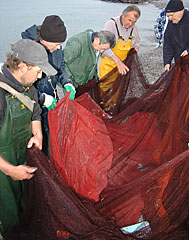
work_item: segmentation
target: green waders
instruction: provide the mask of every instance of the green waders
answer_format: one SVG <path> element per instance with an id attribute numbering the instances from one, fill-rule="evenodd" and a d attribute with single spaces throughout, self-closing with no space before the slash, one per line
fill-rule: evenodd
<path id="1" fill-rule="evenodd" d="M 0 132 L 0 155 L 8 161 L 14 165 L 25 164 L 26 160 L 26 156 L 25 156 L 27 144 L 32 135 L 31 122 L 31 118 L 32 112 L 23 104 L 16 98 L 9 95 L 5 95 L 7 104 L 7 108 L 4 120 L 1 127 Z M 8 176 L 1 172 L 0 173 L 0 220 L 2 224 L 2 233 L 4 233 L 8 230 L 14 225 L 19 223 L 19 220 L 24 208 L 26 197 L 25 181 L 14 181 Z M 24 94 L 27 95 L 27 93 Z"/>

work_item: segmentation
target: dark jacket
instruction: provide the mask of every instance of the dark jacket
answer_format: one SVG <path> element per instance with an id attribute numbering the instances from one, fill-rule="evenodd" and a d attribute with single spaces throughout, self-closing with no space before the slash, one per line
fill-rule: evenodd
<path id="1" fill-rule="evenodd" d="M 51 83 L 48 81 L 48 77 L 43 73 L 43 74 L 42 78 L 38 80 L 35 84 L 39 94 L 39 98 L 42 93 L 44 93 L 49 94 L 54 97 L 55 97 L 55 93 L 56 91 L 56 96 L 57 94 L 56 87 L 57 83 L 60 82 L 62 86 L 63 86 L 68 83 L 72 83 L 72 79 L 69 76 L 65 70 L 64 58 L 63 54 L 62 49 L 59 49 L 51 53 L 49 51 L 48 54 L 49 63 L 57 70 L 57 74 L 55 76 L 51 76 L 50 79 L 51 79 Z M 33 26 L 29 28 L 24 32 L 21 33 L 21 35 L 23 39 L 27 39 L 36 40 L 38 32 L 40 28 L 40 26 L 38 27 L 35 25 L 33 25 Z M 56 97 L 58 100 L 58 96 L 57 96 Z"/>
<path id="2" fill-rule="evenodd" d="M 164 37 L 163 54 L 164 66 L 167 64 L 171 64 L 171 62 L 174 58 L 175 62 L 180 56 L 183 51 L 186 50 L 187 50 L 189 54 L 189 11 L 185 10 L 182 19 L 177 23 L 179 24 L 173 24 L 172 21 L 169 21 L 166 29 Z"/>

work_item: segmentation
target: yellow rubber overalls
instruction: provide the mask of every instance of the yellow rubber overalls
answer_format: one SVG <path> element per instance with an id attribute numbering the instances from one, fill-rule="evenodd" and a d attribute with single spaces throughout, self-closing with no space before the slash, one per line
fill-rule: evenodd
<path id="1" fill-rule="evenodd" d="M 115 54 L 115 55 L 119 57 L 121 61 L 125 60 L 128 54 L 128 53 L 132 47 L 132 39 L 134 39 L 132 35 L 133 29 L 132 29 L 129 37 L 128 40 L 126 40 L 120 35 L 117 24 L 113 18 L 110 18 L 115 22 L 116 30 L 117 28 L 118 37 L 119 37 L 117 42 L 115 46 L 112 50 Z M 107 93 L 107 91 L 111 88 L 113 83 L 117 77 L 119 73 L 117 70 L 116 72 L 111 75 L 106 81 L 102 81 L 100 84 L 100 89 L 102 100 L 102 101 L 104 104 L 104 110 L 106 111 L 113 106 L 116 102 L 118 96 L 119 90 L 118 88 L 116 92 L 112 97 L 111 95 L 108 101 L 108 103 L 103 101 L 103 95 Z M 113 69 L 116 67 L 116 63 L 107 57 L 105 56 L 101 58 L 99 65 L 99 78 L 100 80 Z"/>

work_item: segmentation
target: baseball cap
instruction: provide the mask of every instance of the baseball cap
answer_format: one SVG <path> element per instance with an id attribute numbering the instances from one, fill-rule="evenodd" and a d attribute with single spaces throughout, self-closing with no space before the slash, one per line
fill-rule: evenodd
<path id="1" fill-rule="evenodd" d="M 13 45 L 12 44 L 11 51 L 12 49 L 11 55 L 17 58 L 21 61 L 23 61 L 27 63 L 35 64 L 36 65 L 47 75 L 54 75 L 58 72 L 49 64 L 48 60 L 48 56 L 47 53 L 45 49 L 41 44 L 36 42 L 36 41 L 28 39 L 22 39 L 18 41 Z"/>

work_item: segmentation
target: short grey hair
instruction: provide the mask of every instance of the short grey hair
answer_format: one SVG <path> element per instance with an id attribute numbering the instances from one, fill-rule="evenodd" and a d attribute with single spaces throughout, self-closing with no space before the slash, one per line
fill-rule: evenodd
<path id="1" fill-rule="evenodd" d="M 124 9 L 122 13 L 126 16 L 127 16 L 128 12 L 134 11 L 138 12 L 136 13 L 138 14 L 134 15 L 136 18 L 139 18 L 141 14 L 141 12 L 139 8 L 135 5 L 132 5 L 128 6 L 128 7 Z"/>
<path id="2" fill-rule="evenodd" d="M 116 42 L 115 34 L 109 31 L 106 31 L 105 30 L 98 32 L 94 32 L 94 38 L 99 38 L 100 41 L 99 44 L 110 44 L 110 48 L 113 48 L 115 46 Z"/>

